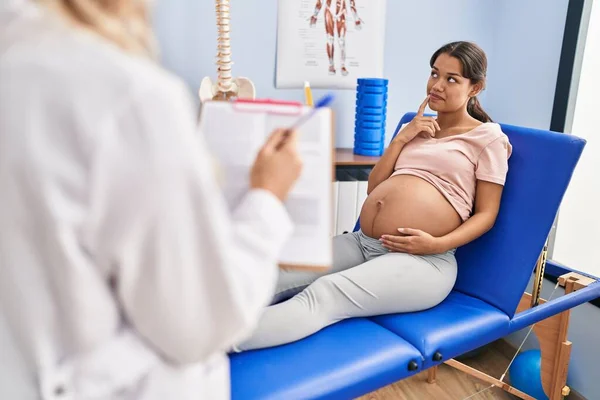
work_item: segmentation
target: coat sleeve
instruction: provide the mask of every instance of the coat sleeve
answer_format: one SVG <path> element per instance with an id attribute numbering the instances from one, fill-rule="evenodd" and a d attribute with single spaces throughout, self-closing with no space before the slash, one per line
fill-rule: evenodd
<path id="1" fill-rule="evenodd" d="M 94 160 L 92 171 L 92 197 L 94 250 L 98 263 L 103 265 L 116 283 L 115 292 L 126 321 L 169 362 L 180 364 L 202 361 L 213 353 L 226 350 L 251 332 L 261 311 L 273 295 L 277 274 L 277 258 L 282 247 L 292 233 L 292 223 L 282 203 L 268 191 L 251 190 L 233 212 L 229 212 L 215 178 L 213 163 L 195 126 L 192 102 L 183 86 L 170 81 L 134 97 L 107 126 Z"/>

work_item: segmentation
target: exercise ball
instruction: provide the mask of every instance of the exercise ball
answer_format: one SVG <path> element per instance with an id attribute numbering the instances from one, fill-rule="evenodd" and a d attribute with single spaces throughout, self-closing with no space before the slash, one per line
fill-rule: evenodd
<path id="1" fill-rule="evenodd" d="M 516 357 L 509 370 L 510 384 L 514 387 L 531 396 L 539 400 L 548 400 L 548 398 L 544 392 L 541 377 L 541 354 L 540 350 L 529 350 L 521 353 Z"/>

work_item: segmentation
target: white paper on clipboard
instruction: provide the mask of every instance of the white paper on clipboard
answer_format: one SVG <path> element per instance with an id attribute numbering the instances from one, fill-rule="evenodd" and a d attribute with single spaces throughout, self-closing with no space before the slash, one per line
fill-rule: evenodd
<path id="1" fill-rule="evenodd" d="M 319 110 L 298 129 L 298 144 L 303 164 L 303 169 L 301 175 L 288 196 L 285 205 L 294 224 L 294 232 L 280 254 L 280 265 L 291 268 L 310 269 L 328 269 L 332 263 L 331 227 L 332 221 L 332 195 L 331 191 L 332 173 L 332 111 L 325 108 Z M 312 109 L 298 103 L 265 101 L 223 102 L 212 101 L 204 103 L 200 119 L 200 130 L 210 151 L 219 164 L 224 194 L 230 209 L 234 209 L 241 199 L 248 191 L 250 169 L 258 152 L 272 131 L 278 128 L 288 128 L 302 115 Z"/>

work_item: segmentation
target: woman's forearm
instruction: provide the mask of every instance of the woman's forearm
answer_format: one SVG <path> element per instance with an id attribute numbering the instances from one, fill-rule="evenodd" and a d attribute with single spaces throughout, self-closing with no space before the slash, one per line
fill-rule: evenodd
<path id="1" fill-rule="evenodd" d="M 404 145 L 404 143 L 400 141 L 392 141 L 378 162 L 373 168 L 369 176 L 367 194 L 369 194 L 381 183 L 388 178 L 389 178 L 393 171 L 397 159 Z"/>
<path id="2" fill-rule="evenodd" d="M 438 238 L 440 252 L 444 252 L 464 245 L 478 238 L 491 229 L 494 224 L 496 216 L 494 213 L 488 212 L 482 212 L 475 214 L 453 231 L 445 235 Z"/>

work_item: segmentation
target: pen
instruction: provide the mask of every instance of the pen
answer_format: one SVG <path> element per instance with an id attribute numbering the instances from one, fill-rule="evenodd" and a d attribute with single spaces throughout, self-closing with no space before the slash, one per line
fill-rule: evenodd
<path id="1" fill-rule="evenodd" d="M 295 130 L 308 120 L 321 108 L 328 106 L 334 99 L 334 95 L 330 93 L 326 95 L 319 99 L 313 108 L 308 112 L 302 116 L 293 124 L 285 130 L 283 134 L 282 139 L 277 146 L 276 149 L 279 149 L 285 142 L 291 131 Z"/>
<path id="2" fill-rule="evenodd" d="M 312 93 L 309 82 L 305 80 L 304 84 L 304 88 L 306 101 L 306 105 L 312 107 L 313 105 L 313 100 Z"/>
<path id="3" fill-rule="evenodd" d="M 296 129 L 301 125 L 311 118 L 319 109 L 327 106 L 333 101 L 334 95 L 330 93 L 326 95 L 319 99 L 315 105 L 310 111 L 299 118 L 293 125 L 288 128 L 288 130 L 292 130 Z"/>

